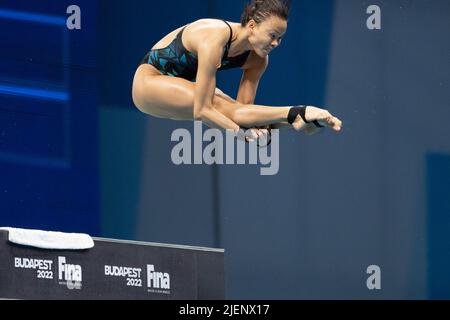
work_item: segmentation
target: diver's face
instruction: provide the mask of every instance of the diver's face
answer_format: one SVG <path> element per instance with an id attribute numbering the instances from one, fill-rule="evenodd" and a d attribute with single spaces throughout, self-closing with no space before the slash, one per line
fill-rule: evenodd
<path id="1" fill-rule="evenodd" d="M 255 20 L 250 20 L 247 26 L 248 26 L 250 32 L 249 41 L 257 55 L 261 57 L 265 57 L 274 49 L 279 46 L 285 33 L 287 29 L 287 21 L 277 16 L 272 16 L 267 19 L 259 24 L 256 24 Z"/>

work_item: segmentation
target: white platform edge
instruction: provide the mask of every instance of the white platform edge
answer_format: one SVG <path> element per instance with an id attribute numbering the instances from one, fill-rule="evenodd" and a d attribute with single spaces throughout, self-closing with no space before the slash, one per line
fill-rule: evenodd
<path id="1" fill-rule="evenodd" d="M 187 250 L 200 251 L 220 253 L 224 253 L 226 251 L 223 249 L 209 248 L 205 247 L 189 246 L 170 244 L 155 243 L 149 242 L 144 242 L 127 240 L 123 240 L 103 238 L 93 237 L 92 239 L 95 241 L 115 243 L 122 244 L 128 244 L 146 246 L 158 247 L 178 249 Z"/>

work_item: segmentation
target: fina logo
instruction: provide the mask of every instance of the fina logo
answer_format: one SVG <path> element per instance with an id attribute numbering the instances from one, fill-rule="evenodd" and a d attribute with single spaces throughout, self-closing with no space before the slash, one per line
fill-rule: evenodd
<path id="1" fill-rule="evenodd" d="M 170 290 L 170 275 L 167 273 L 160 272 L 156 272 L 155 269 L 154 265 L 147 265 L 147 287 L 150 288 L 157 289 Z"/>
<path id="2" fill-rule="evenodd" d="M 70 264 L 66 263 L 66 257 L 58 257 L 58 277 L 60 281 L 59 284 L 66 285 L 68 289 L 72 290 L 74 289 L 81 290 L 82 274 L 82 269 L 80 265 Z"/>

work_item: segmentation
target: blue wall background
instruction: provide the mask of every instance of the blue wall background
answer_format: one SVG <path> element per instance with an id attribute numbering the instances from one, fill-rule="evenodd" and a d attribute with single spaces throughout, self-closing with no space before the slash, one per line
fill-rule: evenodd
<path id="1" fill-rule="evenodd" d="M 4 226 L 86 232 L 96 235 L 100 234 L 98 160 L 98 133 L 96 35 L 96 3 L 89 1 L 77 1 L 83 9 L 83 20 L 85 31 L 69 31 L 66 25 L 66 8 L 73 3 L 69 1 L 15 1 L 3 0 L 0 4 L 0 39 L 2 46 L 0 53 L 0 224 Z"/>
<path id="2" fill-rule="evenodd" d="M 262 177 L 257 166 L 174 166 L 170 159 L 172 130 L 182 127 L 192 130 L 194 124 L 151 118 L 133 108 L 130 91 L 135 68 L 148 49 L 169 31 L 200 18 L 210 17 L 238 21 L 244 4 L 241 0 L 219 1 L 172 1 L 167 11 L 167 3 L 112 0 L 92 2 L 78 1 L 83 13 L 83 29 L 75 32 L 33 25 L 36 36 L 30 37 L 30 27 L 0 13 L 0 37 L 10 45 L 0 52 L 0 222 L 4 225 L 89 232 L 103 237 L 226 248 L 226 297 L 233 299 L 450 299 L 450 280 L 446 272 L 449 263 L 450 153 L 450 127 L 446 119 L 450 117 L 450 3 L 445 0 L 377 0 L 294 0 L 287 36 L 281 47 L 272 53 L 270 66 L 261 82 L 256 102 L 264 105 L 311 104 L 327 107 L 344 120 L 345 126 L 341 135 L 326 132 L 310 137 L 290 131 L 281 132 L 279 175 Z M 2 1 L 0 10 L 25 10 L 63 17 L 68 3 L 47 1 L 17 3 Z M 235 97 L 241 73 L 239 69 L 218 74 L 218 88 Z M 380 265 L 382 272 L 382 291 L 369 291 L 366 286 L 367 266 Z M 382 30 L 368 30 L 366 8 L 374 3 L 382 9 Z M 24 33 L 37 44 L 25 50 L 20 37 L 12 37 L 10 30 Z M 45 32 L 68 35 L 69 51 Z M 11 87 L 42 89 L 48 96 L 42 97 L 34 91 L 12 92 Z M 75 75 L 64 78 L 65 69 Z"/>

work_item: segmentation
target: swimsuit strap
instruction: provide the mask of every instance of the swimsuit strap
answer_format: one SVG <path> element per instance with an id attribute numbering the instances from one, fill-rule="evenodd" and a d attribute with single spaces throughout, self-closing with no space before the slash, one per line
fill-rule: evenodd
<path id="1" fill-rule="evenodd" d="M 230 29 L 230 37 L 228 42 L 226 46 L 226 51 L 224 55 L 224 57 L 227 57 L 228 56 L 228 52 L 230 48 L 232 40 L 233 32 L 231 27 L 227 21 L 223 20 L 222 21 L 226 23 Z"/>

